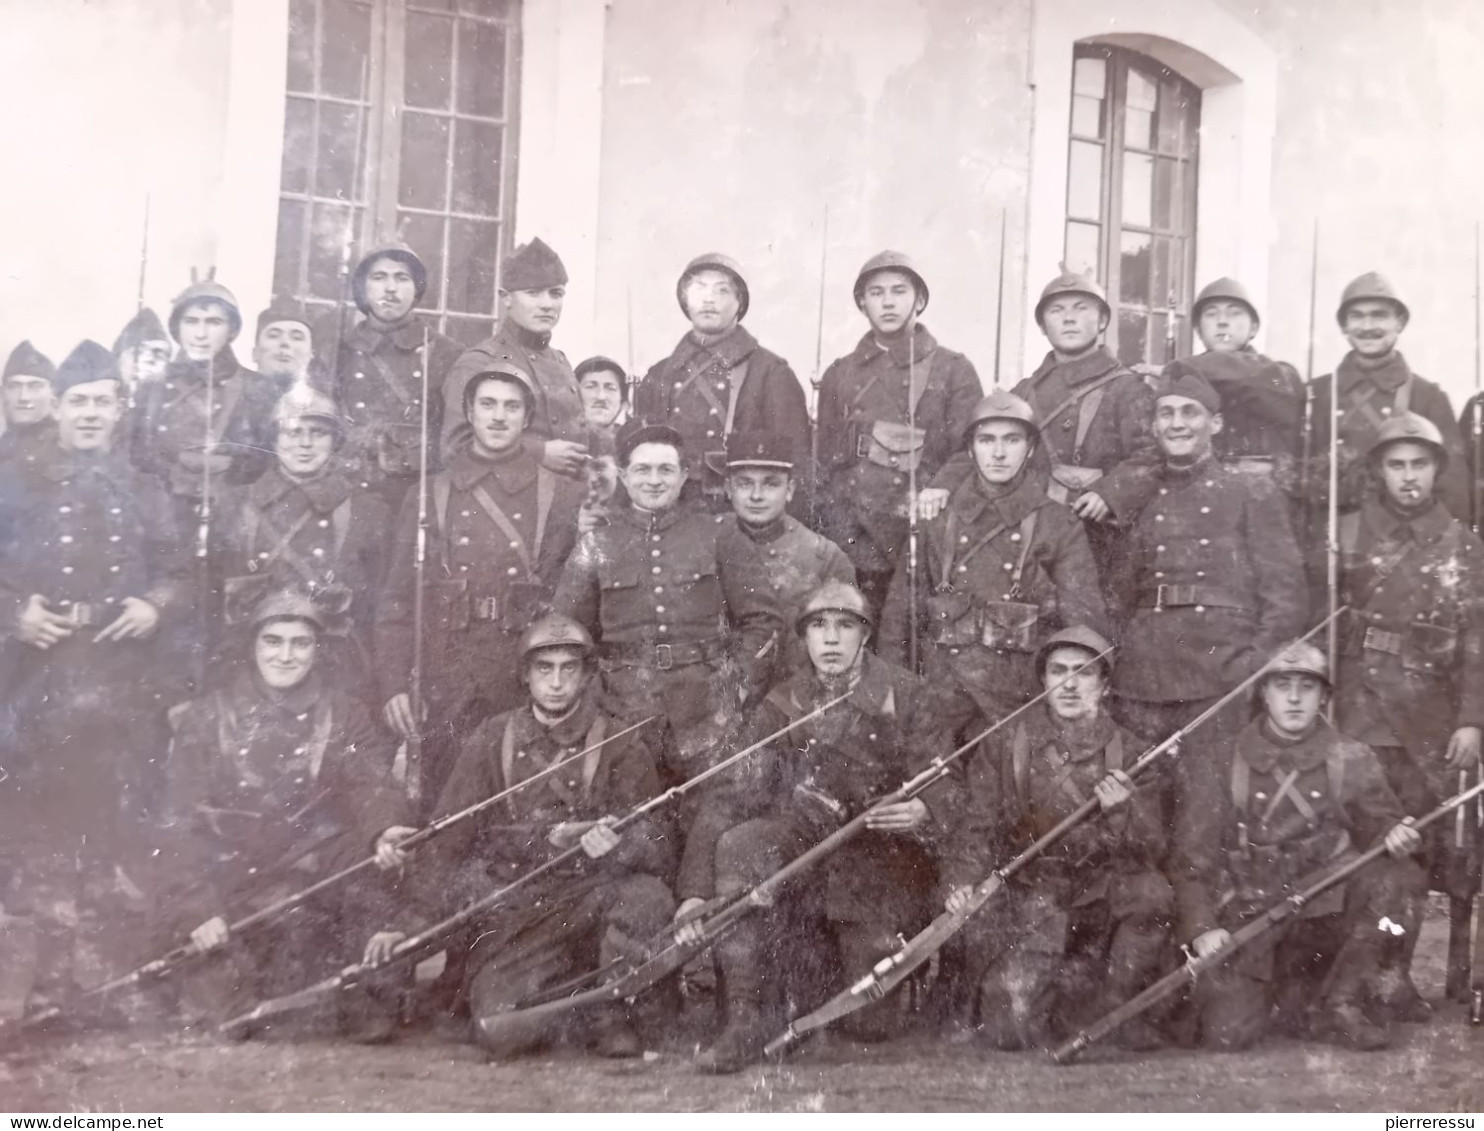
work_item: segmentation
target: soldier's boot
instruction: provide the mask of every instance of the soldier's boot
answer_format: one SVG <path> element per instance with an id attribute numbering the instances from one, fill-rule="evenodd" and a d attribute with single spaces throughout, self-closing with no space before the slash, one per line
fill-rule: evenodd
<path id="1" fill-rule="evenodd" d="M 1352 936 L 1336 955 L 1320 1003 L 1311 1017 L 1310 1035 L 1317 1039 L 1361 1051 L 1378 1051 L 1390 1047 L 1392 1039 L 1387 1027 L 1375 1023 L 1368 1017 L 1364 1008 L 1366 989 L 1373 979 L 1381 942 L 1370 938 L 1358 939 Z"/>
<path id="2" fill-rule="evenodd" d="M 593 1020 L 590 1047 L 596 1055 L 609 1059 L 633 1059 L 643 1054 L 643 1044 L 630 1020 L 627 1008 L 621 1003 L 608 1003 L 596 1010 Z"/>
<path id="3" fill-rule="evenodd" d="M 1383 954 L 1372 983 L 1372 1001 L 1390 1020 L 1409 1023 L 1423 1023 L 1431 1018 L 1433 1010 L 1417 989 L 1411 978 L 1411 967 L 1419 940 L 1426 906 L 1426 895 L 1412 894 L 1402 901 L 1397 916 L 1384 919 L 1378 929 L 1385 929 L 1390 936 L 1383 948 Z"/>
<path id="4" fill-rule="evenodd" d="M 1109 953 L 1109 963 L 1101 997 L 1106 1008 L 1099 1010 L 1099 1015 L 1109 1012 L 1135 996 L 1154 980 L 1167 947 L 1167 930 L 1160 924 L 1126 921 L 1116 925 Z M 1127 1021 L 1113 1036 L 1113 1043 L 1128 1051 L 1147 1052 L 1162 1048 L 1166 1041 L 1154 1019 L 1146 1013 Z"/>
<path id="5" fill-rule="evenodd" d="M 729 1074 L 738 1072 L 761 1059 L 764 1047 L 770 1035 L 764 1005 L 766 985 L 762 960 L 760 931 L 748 930 L 744 926 L 735 929 L 716 949 L 721 976 L 722 1003 L 725 1011 L 725 1025 L 712 1044 L 697 1055 L 695 1065 L 699 1071 L 709 1074 Z"/>

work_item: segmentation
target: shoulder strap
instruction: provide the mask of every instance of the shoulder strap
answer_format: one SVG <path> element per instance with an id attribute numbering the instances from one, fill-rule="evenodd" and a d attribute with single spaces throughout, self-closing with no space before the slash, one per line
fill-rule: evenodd
<path id="1" fill-rule="evenodd" d="M 1231 776 L 1231 793 L 1234 809 L 1240 814 L 1246 815 L 1248 809 L 1250 794 L 1250 768 L 1238 749 L 1233 754 Z"/>
<path id="2" fill-rule="evenodd" d="M 535 575 L 535 562 L 532 557 L 530 549 L 514 524 L 485 489 L 483 484 L 475 484 L 470 492 L 481 508 L 509 540 L 512 548 L 521 561 L 530 577 Z"/>
<path id="3" fill-rule="evenodd" d="M 583 769 L 584 798 L 589 797 L 603 753 L 602 749 L 593 749 L 603 743 L 606 735 L 607 719 L 600 711 L 587 734 L 585 744 L 589 752 L 584 756 Z"/>
<path id="4" fill-rule="evenodd" d="M 515 747 L 514 722 L 515 718 L 513 713 L 507 721 L 502 737 L 501 752 L 502 789 L 509 789 L 512 784 L 511 778 L 513 771 Z M 515 802 L 515 794 L 511 794 L 506 800 L 513 820 L 519 821 L 519 814 Z"/>
<path id="5" fill-rule="evenodd" d="M 794 703 L 785 686 L 780 684 L 773 687 L 766 696 L 768 702 L 780 710 L 791 723 L 803 715 L 802 710 Z"/>
<path id="6" fill-rule="evenodd" d="M 262 517 L 261 510 L 251 501 L 250 497 L 245 497 L 243 505 L 243 551 L 249 563 L 255 561 L 256 542 L 260 521 Z"/>
<path id="7" fill-rule="evenodd" d="M 1414 384 L 1413 375 L 1409 374 L 1397 391 L 1394 400 L 1394 408 L 1395 414 L 1404 414 L 1410 411 L 1410 399 Z"/>
<path id="8" fill-rule="evenodd" d="M 733 430 L 737 403 L 740 390 L 747 378 L 750 367 L 750 354 L 729 372 L 729 390 L 724 423 L 723 436 L 724 442 L 729 438 Z"/>
<path id="9" fill-rule="evenodd" d="M 1113 371 L 1072 392 L 1042 418 L 1039 426 L 1043 434 L 1060 415 L 1093 393 L 1121 376 L 1123 371 L 1120 367 L 1116 367 Z"/>
<path id="10" fill-rule="evenodd" d="M 931 351 L 921 361 L 917 362 L 915 368 L 918 379 L 913 380 L 913 375 L 909 373 L 909 382 L 913 386 L 909 391 L 911 400 L 911 419 L 915 421 L 917 411 L 931 378 L 933 361 L 936 351 Z"/>
<path id="11" fill-rule="evenodd" d="M 1344 779 L 1344 756 L 1339 750 L 1333 750 L 1326 760 L 1326 770 L 1328 778 L 1332 804 L 1337 810 L 1342 807 Z"/>
<path id="12" fill-rule="evenodd" d="M 324 696 L 318 702 L 314 727 L 308 750 L 310 757 L 310 782 L 317 781 L 328 746 L 334 721 L 330 696 Z"/>
<path id="13" fill-rule="evenodd" d="M 351 501 L 349 495 L 332 512 L 331 520 L 333 529 L 335 554 L 338 563 L 348 536 L 348 531 L 351 515 Z"/>
<path id="14" fill-rule="evenodd" d="M 1029 735 L 1023 722 L 1017 724 L 1012 737 L 1012 773 L 1017 796 L 1023 804 L 1028 796 L 1028 786 L 1030 743 Z"/>
<path id="15" fill-rule="evenodd" d="M 1338 527 L 1338 540 L 1341 551 L 1348 558 L 1353 558 L 1358 549 L 1361 516 L 1359 511 L 1352 511 L 1340 516 Z"/>
<path id="16" fill-rule="evenodd" d="M 543 465 L 538 465 L 537 476 L 536 517 L 533 545 L 531 549 L 531 571 L 533 575 L 540 562 L 542 546 L 547 522 L 553 503 L 555 491 L 554 473 Z"/>
<path id="17" fill-rule="evenodd" d="M 434 475 L 432 482 L 432 491 L 436 517 L 440 533 L 443 537 L 447 538 L 447 514 L 451 492 L 451 482 L 446 472 Z"/>
<path id="18" fill-rule="evenodd" d="M 1011 597 L 1016 599 L 1020 595 L 1022 578 L 1034 538 L 1039 509 L 1030 512 L 1022 521 L 1020 526 L 1021 544 L 1021 551 L 1012 574 Z"/>
<path id="19" fill-rule="evenodd" d="M 219 753 L 223 759 L 230 759 L 237 744 L 235 715 L 231 710 L 222 691 L 218 690 L 212 696 L 216 710 Z"/>
<path id="20" fill-rule="evenodd" d="M 1104 750 L 1104 759 L 1105 771 L 1109 773 L 1113 771 L 1122 769 L 1124 764 L 1124 749 L 1121 732 L 1116 731 L 1113 737 Z"/>
<path id="21" fill-rule="evenodd" d="M 1095 383 L 1080 403 L 1078 409 L 1078 420 L 1075 434 L 1072 463 L 1080 465 L 1083 446 L 1106 391 L 1102 383 Z"/>

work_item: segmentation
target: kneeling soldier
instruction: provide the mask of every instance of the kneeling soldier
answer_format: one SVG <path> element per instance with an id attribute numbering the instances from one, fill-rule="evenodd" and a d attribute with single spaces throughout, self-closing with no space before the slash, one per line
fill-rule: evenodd
<path id="1" fill-rule="evenodd" d="M 252 656 L 226 688 L 172 710 L 174 735 L 169 751 L 162 859 L 165 866 L 164 903 L 200 951 L 221 950 L 223 961 L 202 967 L 185 985 L 182 1011 L 193 1020 L 220 1021 L 252 1005 L 259 997 L 297 989 L 353 962 L 368 925 L 385 917 L 377 888 L 345 883 L 243 937 L 231 935 L 226 921 L 307 887 L 318 879 L 370 854 L 380 830 L 406 822 L 402 796 L 390 774 L 392 751 L 362 704 L 326 682 L 317 659 L 338 615 L 294 589 L 269 592 L 246 621 Z M 395 993 L 382 983 L 341 1001 L 341 1021 L 357 1040 L 378 1040 L 390 1035 L 396 1015 Z"/>
<path id="2" fill-rule="evenodd" d="M 610 821 L 660 792 L 656 762 L 642 730 L 592 750 L 625 725 L 600 711 L 594 676 L 593 640 L 584 628 L 568 618 L 549 614 L 533 623 L 520 640 L 520 654 L 530 703 L 487 720 L 465 741 L 435 811 L 439 815 L 459 811 L 520 783 L 586 749 L 586 756 L 509 797 L 500 807 L 450 827 L 415 859 L 412 888 L 424 913 L 445 915 L 528 873 L 564 849 L 580 844 L 585 858 L 518 890 L 448 953 L 464 980 L 475 1041 L 499 1057 L 509 1057 L 536 1048 L 562 1035 L 556 1023 L 524 1021 L 517 1003 L 574 974 L 628 954 L 665 926 L 675 906 L 667 882 L 673 863 L 669 829 L 660 816 L 644 817 L 617 833 Z M 600 1056 L 635 1057 L 643 1050 L 622 1005 L 614 1004 L 586 1017 L 586 1034 Z M 396 843 L 412 830 L 394 827 L 383 834 L 378 857 L 387 866 L 402 862 Z M 388 930 L 373 937 L 367 949 L 368 960 L 387 954 L 405 935 Z"/>
<path id="3" fill-rule="evenodd" d="M 1262 711 L 1236 738 L 1226 781 L 1214 792 L 1188 785 L 1218 779 L 1183 773 L 1169 873 L 1176 885 L 1178 935 L 1203 957 L 1229 942 L 1230 933 L 1383 837 L 1389 855 L 1358 874 L 1345 888 L 1325 894 L 1258 945 L 1247 947 L 1195 988 L 1203 1043 L 1222 1049 L 1246 1048 L 1267 1032 L 1276 1006 L 1279 1026 L 1356 1049 L 1387 1047 L 1389 1033 L 1364 1010 L 1394 937 L 1415 933 L 1421 922 L 1409 896 L 1422 882 L 1421 866 L 1411 857 L 1422 849 L 1422 836 L 1403 821 L 1404 813 L 1370 748 L 1335 731 L 1321 714 L 1330 693 L 1328 662 L 1319 649 L 1302 641 L 1286 648 L 1259 686 Z"/>
<path id="4" fill-rule="evenodd" d="M 986 913 L 969 920 L 968 947 L 975 988 L 984 985 L 982 1015 L 986 1033 L 998 1048 L 1047 1047 L 1063 1028 L 1122 1004 L 1153 979 L 1167 941 L 1174 892 L 1157 865 L 1166 845 L 1157 789 L 1134 790 L 1122 767 L 1132 764 L 1143 750 L 1137 740 L 1111 720 L 1103 703 L 1109 691 L 1111 660 L 1092 661 L 1108 650 L 1108 642 L 1090 628 L 1074 627 L 1053 635 L 1037 653 L 1038 674 L 1049 698 L 977 750 L 968 768 L 969 796 L 945 866 L 950 911 L 963 907 L 975 885 L 1094 796 L 1102 816 L 1087 822 L 1009 882 Z M 1159 1040 L 1152 1030 L 1132 1023 L 1119 1032 L 1124 1047 L 1154 1048 Z"/>
<path id="5" fill-rule="evenodd" d="M 856 587 L 830 580 L 807 598 L 796 624 L 808 651 L 809 664 L 769 693 L 753 721 L 758 736 L 770 733 L 847 691 L 849 699 L 752 757 L 734 777 L 707 797 L 688 833 L 678 887 L 683 900 L 676 919 L 683 923 L 713 897 L 726 902 L 737 898 L 904 781 L 944 749 L 942 729 L 934 724 L 920 680 L 870 653 L 866 647 L 873 625 L 867 600 Z M 834 944 L 826 962 L 834 978 L 856 979 L 926 921 L 937 875 L 932 846 L 946 822 L 954 788 L 946 782 L 930 790 L 931 801 L 917 798 L 881 808 L 869 819 L 866 833 L 824 864 L 823 883 L 806 879 L 777 912 L 760 911 L 744 919 L 718 942 L 715 952 L 722 979 L 726 1027 L 696 1062 L 704 1072 L 735 1072 L 758 1058 L 768 1037 L 783 1024 L 775 1011 L 780 972 L 798 968 L 817 956 L 807 950 L 823 919 Z M 855 1015 L 854 1035 L 869 1040 L 893 1035 L 902 1021 L 900 999 L 891 999 Z"/>

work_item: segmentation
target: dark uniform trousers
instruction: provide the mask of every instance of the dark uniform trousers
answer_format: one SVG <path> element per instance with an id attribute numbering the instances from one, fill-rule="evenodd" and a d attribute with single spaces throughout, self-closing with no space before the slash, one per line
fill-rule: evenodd
<path id="1" fill-rule="evenodd" d="M 1167 944 L 1173 908 L 1173 889 L 1157 867 L 1166 839 L 1157 790 L 1146 783 L 1121 810 L 1095 816 L 1004 886 L 987 909 L 970 920 L 963 934 L 972 992 L 978 998 L 983 1025 L 1015 1048 L 1045 1043 L 1055 1034 L 1085 1023 L 1137 993 L 1154 977 Z M 1115 769 L 1129 769 L 1143 749 L 1136 739 L 1104 717 L 1075 731 L 1040 707 L 974 752 L 968 769 L 969 795 L 953 840 L 947 879 L 949 887 L 978 884 L 1091 797 L 1096 784 Z"/>
<path id="2" fill-rule="evenodd" d="M 512 1055 L 560 1037 L 569 1026 L 601 1027 L 613 1010 L 528 1023 L 518 1003 L 563 979 L 622 957 L 641 958 L 644 945 L 670 922 L 675 905 L 668 883 L 674 860 L 671 815 L 657 811 L 624 827 L 618 847 L 597 861 L 580 854 L 573 864 L 517 891 L 451 946 L 452 964 L 465 988 L 478 1042 L 497 1055 Z M 621 816 L 660 791 L 656 765 L 646 733 L 640 730 L 609 744 L 511 797 L 500 808 L 447 830 L 417 867 L 422 904 L 443 914 L 515 881 L 559 852 L 546 838 L 557 823 Z M 550 727 L 540 724 L 528 706 L 487 719 L 465 742 L 435 812 L 455 812 L 513 786 L 623 730 L 624 723 L 600 711 L 597 695 L 588 693 L 572 715 Z"/>
<path id="3" fill-rule="evenodd" d="M 1246 725 L 1233 743 L 1223 775 L 1181 776 L 1176 831 L 1167 869 L 1176 888 L 1180 938 L 1188 941 L 1217 926 L 1233 931 L 1370 847 L 1405 816 L 1370 749 L 1336 731 L 1321 719 L 1309 735 L 1294 742 L 1273 738 L 1265 716 Z M 1220 1047 L 1245 1048 L 1268 1030 L 1274 1019 L 1293 1032 L 1303 1032 L 1306 1010 L 1317 1014 L 1335 1007 L 1357 1007 L 1382 985 L 1382 967 L 1394 962 L 1408 937 L 1421 929 L 1421 909 L 1412 897 L 1423 877 L 1417 860 L 1380 858 L 1346 885 L 1308 904 L 1301 915 L 1238 954 L 1197 985 L 1196 1000 L 1204 1042 Z"/>
<path id="4" fill-rule="evenodd" d="M 231 921 L 292 894 L 369 855 L 379 832 L 412 819 L 391 773 L 392 748 L 363 705 L 325 683 L 315 670 L 303 683 L 284 693 L 269 691 L 255 674 L 239 674 L 230 686 L 173 709 L 165 815 L 158 845 L 159 950 L 176 946 L 195 927 L 216 915 Z M 390 891 L 373 875 L 340 885 L 292 911 L 231 939 L 222 951 L 164 989 L 188 1022 L 212 1025 L 247 1010 L 261 998 L 300 989 L 359 959 L 367 938 L 389 917 Z M 374 980 L 362 992 L 336 1000 L 343 1019 L 374 1009 L 393 1014 L 404 971 Z"/>
<path id="5" fill-rule="evenodd" d="M 524 699 L 518 644 L 521 633 L 547 606 L 560 571 L 574 544 L 582 490 L 576 483 L 547 471 L 521 448 L 499 459 L 484 460 L 465 450 L 452 454 L 448 467 L 429 482 L 427 561 L 423 577 L 425 609 L 422 693 L 428 712 L 422 742 L 421 791 L 425 806 L 434 803 L 451 769 L 461 740 L 486 716 L 510 709 Z M 405 500 L 397 525 L 385 587 L 378 606 L 375 645 L 383 701 L 412 689 L 418 502 L 415 492 Z"/>
<path id="6" fill-rule="evenodd" d="M 851 353 L 831 363 L 820 380 L 817 434 L 820 483 L 813 525 L 846 551 L 872 608 L 879 614 L 908 537 L 907 502 L 913 477 L 919 489 L 925 487 L 963 442 L 963 434 L 983 391 L 973 366 L 963 355 L 940 346 L 925 326 L 918 324 L 913 342 L 899 341 L 885 349 L 869 331 Z"/>

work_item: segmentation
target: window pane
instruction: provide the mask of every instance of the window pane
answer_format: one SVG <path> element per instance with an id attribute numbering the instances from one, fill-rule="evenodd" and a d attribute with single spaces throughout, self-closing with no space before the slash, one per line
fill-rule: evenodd
<path id="1" fill-rule="evenodd" d="M 1166 153 L 1181 153 L 1188 156 L 1193 152 L 1196 132 L 1195 124 L 1198 114 L 1198 96 L 1187 87 L 1172 80 L 1168 80 L 1161 84 L 1158 115 L 1160 151 Z"/>
<path id="2" fill-rule="evenodd" d="M 448 309 L 485 314 L 494 311 L 496 273 L 499 245 L 499 224 L 495 222 L 461 220 L 450 220 Z"/>
<path id="3" fill-rule="evenodd" d="M 453 23 L 450 18 L 409 13 L 407 20 L 405 64 L 404 95 L 407 106 L 446 110 L 450 107 L 449 77 L 451 68 Z"/>
<path id="4" fill-rule="evenodd" d="M 443 272 L 444 219 L 437 217 L 398 212 L 398 227 L 403 239 L 417 254 L 426 266 L 428 274 L 428 287 L 421 301 L 422 309 L 441 309 L 443 300 L 442 280 Z"/>
<path id="5" fill-rule="evenodd" d="M 1098 220 L 1102 219 L 1102 147 L 1092 143 L 1073 141 L 1070 147 L 1068 183 L 1068 211 L 1070 216 Z"/>
<path id="6" fill-rule="evenodd" d="M 334 300 L 340 297 L 339 271 L 347 241 L 352 239 L 352 209 L 344 204 L 313 204 L 313 222 L 309 248 L 308 281 L 309 295 Z"/>
<path id="7" fill-rule="evenodd" d="M 292 0 L 290 7 L 287 55 L 287 74 L 286 89 L 291 92 L 314 93 L 314 58 L 316 7 L 315 0 Z"/>
<path id="8" fill-rule="evenodd" d="M 1153 145 L 1153 112 L 1139 110 L 1128 106 L 1125 111 L 1124 146 L 1130 149 L 1151 149 Z"/>
<path id="9" fill-rule="evenodd" d="M 1178 290 L 1174 290 L 1178 283 L 1178 272 L 1171 274 L 1171 255 L 1176 242 L 1166 237 L 1155 237 L 1151 268 L 1152 272 L 1150 291 L 1152 304 L 1159 307 L 1167 307 L 1173 293 L 1178 304 L 1180 296 Z"/>
<path id="10" fill-rule="evenodd" d="M 1101 229 L 1098 225 L 1072 222 L 1067 225 L 1065 256 L 1066 265 L 1071 271 L 1095 278 L 1099 277 L 1099 248 Z"/>
<path id="11" fill-rule="evenodd" d="M 1150 236 L 1141 233 L 1123 232 L 1121 239 L 1121 259 L 1119 296 L 1121 301 L 1146 305 L 1150 305 Z"/>
<path id="12" fill-rule="evenodd" d="M 460 11 L 466 14 L 508 20 L 513 18 L 513 0 L 456 0 Z"/>
<path id="13" fill-rule="evenodd" d="M 1149 351 L 1151 355 L 1159 358 L 1161 364 L 1166 364 L 1180 355 L 1180 344 L 1178 336 L 1173 344 L 1167 338 L 1169 319 L 1166 307 L 1151 314 L 1148 321 L 1149 333 Z"/>
<path id="14" fill-rule="evenodd" d="M 1129 108 L 1149 112 L 1156 110 L 1158 90 L 1156 81 L 1142 72 L 1130 67 L 1127 80 L 1126 104 Z"/>
<path id="15" fill-rule="evenodd" d="M 300 276 L 304 235 L 303 228 L 306 206 L 301 202 L 281 199 L 279 207 L 273 290 L 275 294 L 298 295 L 301 290 Z"/>
<path id="16" fill-rule="evenodd" d="M 499 212 L 502 171 L 502 139 L 504 127 L 461 119 L 456 122 L 453 177 L 453 210 L 497 217 Z"/>
<path id="17" fill-rule="evenodd" d="M 1152 226 L 1153 158 L 1145 155 L 1128 153 L 1123 158 L 1122 199 L 1122 220 L 1124 224 L 1147 228 Z"/>
<path id="18" fill-rule="evenodd" d="M 310 170 L 312 157 L 314 104 L 311 100 L 289 97 L 286 102 L 284 137 L 281 170 L 281 191 L 293 193 L 308 193 L 310 189 Z"/>
<path id="19" fill-rule="evenodd" d="M 403 117 L 402 152 L 401 156 L 399 202 L 410 207 L 441 210 L 445 209 L 445 185 L 448 156 L 449 120 L 408 111 Z"/>
<path id="20" fill-rule="evenodd" d="M 410 0 L 408 7 L 409 11 L 423 11 L 454 12 L 457 6 L 454 0 Z"/>
<path id="21" fill-rule="evenodd" d="M 1103 101 L 1078 95 L 1072 99 L 1072 135 L 1102 140 L 1103 134 L 1102 113 Z"/>
<path id="22" fill-rule="evenodd" d="M 506 59 L 507 28 L 466 21 L 460 24 L 458 32 L 458 86 L 457 109 L 461 113 L 492 117 L 503 117 L 505 110 Z"/>
<path id="23" fill-rule="evenodd" d="M 368 85 L 365 76 L 369 54 L 370 6 L 348 0 L 322 0 L 323 33 L 321 41 L 322 65 L 320 80 L 320 92 L 346 98 L 364 98 Z"/>
<path id="24" fill-rule="evenodd" d="M 1075 59 L 1073 93 L 1099 99 L 1105 98 L 1107 65 L 1106 59 L 1099 57 L 1080 57 Z"/>
<path id="25" fill-rule="evenodd" d="M 1154 212 L 1155 226 L 1157 230 L 1168 231 L 1174 227 L 1174 221 L 1178 214 L 1178 205 L 1174 204 L 1173 192 L 1176 175 L 1175 163 L 1172 159 L 1160 158 L 1155 161 Z"/>
<path id="26" fill-rule="evenodd" d="M 445 334 L 466 346 L 475 345 L 492 335 L 495 325 L 493 318 L 473 318 L 462 316 L 451 315 L 446 319 Z"/>
<path id="27" fill-rule="evenodd" d="M 343 200 L 353 200 L 357 169 L 358 128 L 361 116 L 357 107 L 322 100 L 319 110 L 318 170 L 315 185 L 315 195 L 325 197 L 336 197 Z"/>
<path id="28" fill-rule="evenodd" d="M 1133 365 L 1146 361 L 1148 357 L 1146 345 L 1147 324 L 1145 314 L 1136 310 L 1120 310 L 1118 317 L 1119 334 L 1117 354 L 1121 362 L 1126 365 Z"/>

